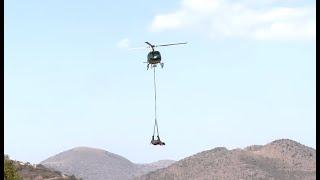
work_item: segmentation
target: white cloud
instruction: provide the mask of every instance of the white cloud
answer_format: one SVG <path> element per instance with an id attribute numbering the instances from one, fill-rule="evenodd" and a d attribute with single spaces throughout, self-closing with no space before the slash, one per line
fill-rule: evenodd
<path id="1" fill-rule="evenodd" d="M 313 6 L 299 7 L 285 7 L 265 6 L 258 8 L 256 3 L 260 1 L 253 1 L 245 0 L 233 2 L 225 0 L 182 0 L 180 8 L 173 12 L 165 14 L 156 15 L 151 24 L 150 29 L 152 31 L 162 31 L 182 29 L 205 29 L 205 32 L 214 38 L 228 37 L 245 38 L 249 38 L 261 40 L 274 39 L 280 40 L 315 39 L 316 33 L 316 13 L 315 2 Z M 272 2 L 281 1 L 279 0 L 275 0 Z"/>
<path id="2" fill-rule="evenodd" d="M 129 39 L 125 38 L 121 40 L 115 45 L 119 48 L 129 48 L 130 44 L 130 43 Z"/>
<path id="3" fill-rule="evenodd" d="M 156 31 L 159 30 L 159 31 L 169 29 L 176 29 L 183 26 L 186 22 L 183 20 L 186 20 L 184 12 L 177 12 L 175 13 L 163 15 L 159 15 L 155 17 L 153 22 L 151 28 Z"/>
<path id="4" fill-rule="evenodd" d="M 221 6 L 222 2 L 221 0 L 185 0 L 183 1 L 182 2 L 182 6 L 185 8 L 196 11 L 204 13 L 211 12 L 216 9 L 220 7 L 218 6 Z"/>

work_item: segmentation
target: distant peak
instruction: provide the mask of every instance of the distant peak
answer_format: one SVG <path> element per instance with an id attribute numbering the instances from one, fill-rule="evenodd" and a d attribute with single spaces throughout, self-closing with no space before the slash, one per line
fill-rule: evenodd
<path id="1" fill-rule="evenodd" d="M 76 147 L 69 150 L 73 150 L 86 151 L 106 151 L 102 149 L 95 148 L 84 146 L 78 146 L 80 147 Z"/>
<path id="2" fill-rule="evenodd" d="M 71 152 L 86 153 L 97 153 L 102 154 L 100 153 L 105 153 L 109 154 L 110 152 L 107 151 L 102 149 L 90 147 L 82 146 L 78 146 L 80 147 L 76 147 L 65 151 L 63 152 Z"/>

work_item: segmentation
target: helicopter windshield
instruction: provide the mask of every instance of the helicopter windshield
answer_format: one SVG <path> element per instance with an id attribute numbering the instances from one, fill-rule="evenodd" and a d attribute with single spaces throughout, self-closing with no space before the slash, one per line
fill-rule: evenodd
<path id="1" fill-rule="evenodd" d="M 148 59 L 152 59 L 150 58 L 154 59 L 152 58 L 160 59 L 161 57 L 160 52 L 158 51 L 153 51 L 148 54 Z"/>
<path id="2" fill-rule="evenodd" d="M 160 56 L 160 52 L 158 51 L 154 51 L 153 54 L 153 56 Z"/>

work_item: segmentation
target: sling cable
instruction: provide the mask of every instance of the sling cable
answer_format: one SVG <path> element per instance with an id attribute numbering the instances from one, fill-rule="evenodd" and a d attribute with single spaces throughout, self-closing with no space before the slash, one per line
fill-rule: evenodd
<path id="1" fill-rule="evenodd" d="M 165 145 L 165 143 L 160 140 L 158 127 L 157 116 L 157 108 L 156 104 L 157 100 L 156 89 L 156 73 L 155 68 L 156 70 L 155 66 L 153 66 L 154 76 L 154 102 L 155 100 L 154 106 L 155 104 L 154 109 L 154 124 L 153 133 L 152 137 L 151 144 L 156 145 Z M 155 132 L 157 132 L 157 138 L 155 141 L 154 136 L 155 136 Z"/>

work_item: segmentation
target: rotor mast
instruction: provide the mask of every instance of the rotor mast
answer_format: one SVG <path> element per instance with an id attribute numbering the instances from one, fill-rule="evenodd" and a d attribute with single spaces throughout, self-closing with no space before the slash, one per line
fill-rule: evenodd
<path id="1" fill-rule="evenodd" d="M 149 42 L 144 42 L 147 44 L 152 48 L 152 51 L 154 51 L 154 49 L 155 45 L 150 44 Z"/>

